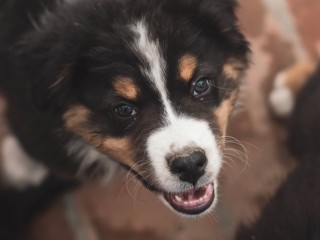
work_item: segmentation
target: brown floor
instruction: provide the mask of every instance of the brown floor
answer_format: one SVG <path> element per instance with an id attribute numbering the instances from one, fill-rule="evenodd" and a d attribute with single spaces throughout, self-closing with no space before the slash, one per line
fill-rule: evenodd
<path id="1" fill-rule="evenodd" d="M 229 135 L 237 138 L 246 149 L 248 157 L 242 147 L 235 143 L 234 138 L 229 137 L 230 147 L 236 147 L 240 152 L 229 152 L 221 179 L 222 186 L 220 190 L 220 207 L 213 213 L 203 218 L 195 219 L 183 219 L 173 214 L 151 193 L 146 190 L 130 176 L 121 175 L 111 184 L 107 186 L 99 186 L 95 184 L 88 185 L 64 197 L 34 223 L 30 240 L 133 240 L 137 239 L 160 240 L 194 240 L 231 239 L 235 229 L 239 222 L 249 224 L 259 216 L 260 209 L 269 199 L 290 170 L 294 167 L 294 162 L 289 155 L 285 147 L 286 131 L 286 124 L 273 118 L 270 113 L 266 99 L 276 73 L 296 61 L 317 56 L 316 46 L 320 41 L 320 29 L 317 22 L 320 11 L 320 1 L 314 0 L 242 0 L 239 15 L 242 27 L 252 46 L 252 67 L 248 72 L 242 92 L 239 107 L 231 122 Z"/>

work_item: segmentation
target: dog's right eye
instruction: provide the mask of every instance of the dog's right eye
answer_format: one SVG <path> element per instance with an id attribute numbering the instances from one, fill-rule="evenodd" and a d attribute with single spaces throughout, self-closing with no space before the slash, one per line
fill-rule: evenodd
<path id="1" fill-rule="evenodd" d="M 131 106 L 126 104 L 120 104 L 120 105 L 115 106 L 113 110 L 116 115 L 123 118 L 129 118 L 133 117 L 137 115 L 137 111 Z"/>
<path id="2" fill-rule="evenodd" d="M 192 85 L 192 89 L 191 93 L 195 98 L 204 97 L 210 90 L 210 86 L 209 79 L 207 78 L 200 78 L 199 80 L 195 81 Z"/>

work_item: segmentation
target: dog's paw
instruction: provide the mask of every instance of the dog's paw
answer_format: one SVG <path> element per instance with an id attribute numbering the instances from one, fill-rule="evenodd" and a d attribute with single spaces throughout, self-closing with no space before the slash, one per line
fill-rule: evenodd
<path id="1" fill-rule="evenodd" d="M 288 78 L 285 72 L 280 72 L 276 77 L 275 79 L 273 88 L 270 94 L 269 99 L 270 105 L 273 112 L 275 114 L 280 117 L 286 117 L 290 115 L 292 111 L 293 110 L 295 97 L 291 88 L 287 84 Z"/>
<path id="2" fill-rule="evenodd" d="M 307 62 L 302 62 L 295 64 L 287 69 L 277 74 L 274 82 L 273 87 L 269 96 L 269 103 L 272 110 L 275 115 L 282 118 L 286 118 L 290 116 L 294 108 L 296 98 L 300 90 L 304 85 L 309 78 L 311 74 L 315 71 L 317 65 L 316 62 L 309 61 Z"/>
<path id="3" fill-rule="evenodd" d="M 5 184 L 11 187 L 19 189 L 23 189 L 32 186 L 38 186 L 44 181 L 48 174 L 48 170 L 44 166 L 37 162 L 27 155 L 16 138 L 12 136 L 8 136 L 4 139 L 1 151 L 2 151 L 2 155 L 1 168 L 2 172 L 1 174 Z"/>

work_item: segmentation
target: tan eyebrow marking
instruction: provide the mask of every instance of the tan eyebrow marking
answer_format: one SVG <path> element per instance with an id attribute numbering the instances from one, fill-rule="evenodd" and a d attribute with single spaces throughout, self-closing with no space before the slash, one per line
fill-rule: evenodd
<path id="1" fill-rule="evenodd" d="M 117 94 L 121 96 L 130 100 L 135 100 L 138 98 L 139 90 L 132 79 L 128 77 L 117 77 L 114 84 L 114 88 Z"/>
<path id="2" fill-rule="evenodd" d="M 187 82 L 190 81 L 193 75 L 198 63 L 198 61 L 195 56 L 188 54 L 181 57 L 181 59 L 179 61 L 179 69 L 181 79 Z"/>
<path id="3" fill-rule="evenodd" d="M 246 64 L 241 62 L 240 60 L 235 59 L 231 58 L 223 67 L 223 71 L 226 76 L 230 78 L 235 80 L 241 78 L 242 75 L 246 67 Z"/>

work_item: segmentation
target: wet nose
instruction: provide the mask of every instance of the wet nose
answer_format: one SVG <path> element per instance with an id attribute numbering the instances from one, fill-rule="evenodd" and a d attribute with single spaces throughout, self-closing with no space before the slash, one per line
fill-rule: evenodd
<path id="1" fill-rule="evenodd" d="M 172 159 L 170 163 L 170 171 L 174 174 L 178 176 L 181 181 L 189 182 L 190 183 L 194 185 L 196 185 L 197 182 L 201 176 L 205 173 L 205 169 L 207 164 L 207 159 L 205 154 L 201 151 L 196 151 L 186 156 L 179 156 Z"/>

